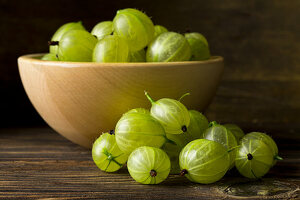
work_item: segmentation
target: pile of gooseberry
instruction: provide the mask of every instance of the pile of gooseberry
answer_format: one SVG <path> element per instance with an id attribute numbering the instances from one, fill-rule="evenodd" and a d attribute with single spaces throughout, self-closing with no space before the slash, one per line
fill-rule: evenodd
<path id="1" fill-rule="evenodd" d="M 183 34 L 168 31 L 166 28 L 160 25 L 154 25 L 151 19 L 144 13 L 136 9 L 128 8 L 117 11 L 113 21 L 105 21 L 98 23 L 89 33 L 84 27 L 81 22 L 73 22 L 62 25 L 55 33 L 48 43 L 50 47 L 49 53 L 43 56 L 41 60 L 56 61 L 91 62 L 165 62 L 206 60 L 210 58 L 210 53 L 208 43 L 206 39 L 202 34 L 195 32 Z"/>
<path id="2" fill-rule="evenodd" d="M 128 170 L 132 178 L 138 182 L 144 184 L 157 184 L 165 180 L 169 174 L 178 174 L 182 176 L 186 176 L 190 181 L 198 183 L 207 184 L 213 183 L 219 180 L 230 170 L 234 167 L 245 177 L 254 179 L 264 176 L 275 163 L 283 158 L 278 156 L 278 149 L 276 144 L 272 138 L 265 133 L 257 132 L 252 132 L 245 135 L 241 128 L 233 124 L 219 124 L 214 121 L 209 123 L 206 117 L 201 113 L 195 110 L 188 110 L 180 101 L 168 98 L 164 98 L 154 101 L 146 91 L 145 94 L 151 104 L 151 109 L 137 108 L 124 113 L 117 123 L 115 129 L 108 133 L 104 133 L 94 142 L 92 150 L 92 156 L 95 163 L 99 169 L 108 172 L 115 172 L 124 166 L 126 162 Z"/>
<path id="3" fill-rule="evenodd" d="M 117 123 L 115 129 L 103 134 L 93 143 L 92 156 L 94 161 L 98 168 L 106 172 L 115 172 L 121 168 L 127 163 L 128 170 L 133 179 L 142 184 L 157 184 L 165 180 L 169 174 L 179 174 L 196 183 L 208 184 L 218 181 L 230 170 L 235 167 L 244 176 L 250 178 L 259 178 L 265 175 L 274 164 L 280 159 L 277 146 L 273 139 L 265 133 L 255 132 L 245 134 L 237 125 L 231 124 L 222 125 L 215 122 L 209 122 L 203 114 L 195 110 L 188 110 L 180 101 L 185 95 L 178 100 L 164 98 L 154 101 L 146 91 L 145 94 L 151 105 L 151 109 L 137 108 L 124 113 Z M 168 31 L 164 26 L 154 25 L 150 18 L 144 13 L 135 9 L 129 8 L 117 11 L 113 21 L 106 21 L 98 23 L 89 33 L 80 22 L 73 22 L 65 24 L 58 29 L 48 43 L 50 47 L 49 53 L 43 56 L 41 60 L 56 61 L 95 62 L 165 62 L 206 60 L 210 58 L 209 44 L 203 35 L 197 32 L 182 34 Z"/>

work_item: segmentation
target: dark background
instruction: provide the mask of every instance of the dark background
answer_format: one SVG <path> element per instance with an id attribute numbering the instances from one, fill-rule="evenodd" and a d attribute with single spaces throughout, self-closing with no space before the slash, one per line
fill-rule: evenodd
<path id="1" fill-rule="evenodd" d="M 112 20 L 117 10 L 128 7 L 141 9 L 151 16 L 154 23 L 164 25 L 170 30 L 183 33 L 187 30 L 202 32 L 207 38 L 213 55 L 222 55 L 225 59 L 225 70 L 223 80 L 214 100 L 206 112 L 207 116 L 220 122 L 233 122 L 238 124 L 247 131 L 258 130 L 267 132 L 276 137 L 299 137 L 300 125 L 300 26 L 300 0 L 254 0 L 248 1 L 236 0 L 210 1 L 174 0 L 170 1 L 156 0 L 147 1 L 137 0 L 125 0 L 121 1 L 113 0 L 83 0 L 79 1 L 63 0 L 30 0 L 24 1 L 0 0 L 0 112 L 1 118 L 0 127 L 35 126 L 42 126 L 46 125 L 31 105 L 24 91 L 20 81 L 17 65 L 17 58 L 24 54 L 48 52 L 47 42 L 58 27 L 66 22 L 77 21 L 81 20 L 88 31 L 97 23 L 104 20 Z"/>

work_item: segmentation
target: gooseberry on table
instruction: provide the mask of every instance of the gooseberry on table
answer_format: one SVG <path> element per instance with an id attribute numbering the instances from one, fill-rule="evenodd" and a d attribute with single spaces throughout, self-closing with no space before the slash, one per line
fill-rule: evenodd
<path id="1" fill-rule="evenodd" d="M 213 183 L 221 179 L 225 174 L 229 168 L 230 164 L 230 158 L 226 148 L 219 143 L 214 141 L 203 139 L 197 139 L 187 144 L 182 150 L 179 157 L 179 163 L 181 170 L 181 175 L 186 177 L 193 182 L 205 184 Z"/>
<path id="2" fill-rule="evenodd" d="M 167 154 L 163 150 L 153 147 L 143 146 L 134 150 L 129 156 L 127 164 L 128 170 L 132 178 L 138 182 L 144 184 L 157 184 L 163 181 L 168 177 L 170 170 L 170 160 Z"/>
<path id="3" fill-rule="evenodd" d="M 113 172 L 118 170 L 126 163 L 128 156 L 121 151 L 118 146 L 115 139 L 115 135 L 113 135 L 113 131 L 109 132 L 111 133 L 104 133 L 94 142 L 92 150 L 92 156 L 94 161 L 98 168 L 102 170 L 103 171 L 109 172 Z"/>

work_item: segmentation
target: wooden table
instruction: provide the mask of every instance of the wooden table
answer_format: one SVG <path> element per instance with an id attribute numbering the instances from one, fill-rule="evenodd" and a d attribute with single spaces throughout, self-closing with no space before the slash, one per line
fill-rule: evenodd
<path id="1" fill-rule="evenodd" d="M 121 199 L 227 199 L 235 198 L 242 199 L 295 199 L 300 198 L 300 157 L 299 140 L 284 140 L 281 144 L 280 155 L 285 159 L 278 163 L 262 180 L 252 181 L 243 178 L 235 171 L 230 172 L 220 181 L 214 184 L 208 185 L 195 184 L 188 181 L 185 177 L 181 177 L 177 175 L 172 175 L 160 185 L 142 185 L 135 182 L 129 175 L 125 168 L 116 173 L 105 173 L 100 171 L 94 164 L 92 160 L 90 151 L 70 142 L 49 128 L 44 128 L 0 129 L 0 199 L 49 198 L 69 199 L 86 198 Z"/>

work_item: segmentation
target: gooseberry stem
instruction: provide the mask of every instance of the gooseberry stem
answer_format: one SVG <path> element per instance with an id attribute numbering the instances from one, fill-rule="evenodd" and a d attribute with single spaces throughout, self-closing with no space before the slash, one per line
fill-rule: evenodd
<path id="1" fill-rule="evenodd" d="M 59 45 L 59 41 L 48 41 L 48 45 L 51 46 L 55 46 Z"/>
<path id="2" fill-rule="evenodd" d="M 215 121 L 213 121 L 209 123 L 209 127 L 216 126 L 214 125 L 218 125 L 219 124 Z"/>
<path id="3" fill-rule="evenodd" d="M 150 97 L 150 96 L 147 91 L 144 91 L 145 94 L 148 99 L 152 104 L 156 102 Z"/>
<path id="4" fill-rule="evenodd" d="M 277 155 L 273 157 L 275 158 L 273 159 L 278 160 L 283 160 L 283 158 Z"/>
<path id="5" fill-rule="evenodd" d="M 181 101 L 184 97 L 191 95 L 190 94 L 190 93 L 186 93 L 182 95 L 178 100 L 180 103 Z"/>
<path id="6" fill-rule="evenodd" d="M 110 135 L 114 135 L 114 130 L 110 130 L 109 133 Z"/>
<path id="7" fill-rule="evenodd" d="M 181 169 L 180 176 L 185 176 L 183 175 L 188 174 L 188 171 L 186 169 L 183 169 L 182 171 Z"/>

